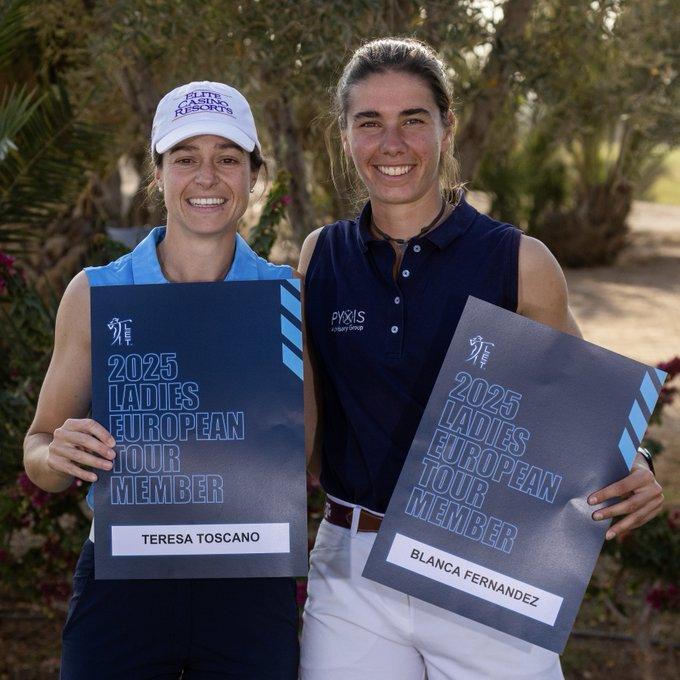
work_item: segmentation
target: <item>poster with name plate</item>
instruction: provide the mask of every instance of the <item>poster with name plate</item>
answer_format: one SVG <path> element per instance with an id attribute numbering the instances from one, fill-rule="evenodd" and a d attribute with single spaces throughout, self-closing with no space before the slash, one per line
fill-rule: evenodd
<path id="1" fill-rule="evenodd" d="M 411 447 L 363 575 L 368 578 L 502 632 L 559 653 L 563 651 L 610 523 L 591 519 L 594 509 L 586 500 L 591 493 L 627 475 L 667 374 L 470 296 L 459 323 Z"/>
<path id="2" fill-rule="evenodd" d="M 91 294 L 92 369 L 92 416 L 114 436 L 116 456 L 111 471 L 99 471 L 94 493 L 96 579 L 151 579 L 301 576 L 307 572 L 306 484 L 302 384 L 303 375 L 300 288 L 299 280 L 289 280 L 92 287 Z"/>

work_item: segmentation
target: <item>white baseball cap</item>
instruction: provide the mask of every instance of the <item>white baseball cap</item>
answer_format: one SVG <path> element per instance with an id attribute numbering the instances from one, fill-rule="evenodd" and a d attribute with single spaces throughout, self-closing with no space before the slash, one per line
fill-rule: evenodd
<path id="1" fill-rule="evenodd" d="M 179 142 L 197 135 L 210 134 L 224 137 L 236 143 L 248 152 L 252 152 L 255 147 L 260 148 L 253 116 L 248 102 L 238 90 L 223 83 L 201 81 L 190 83 L 177 87 L 165 95 L 158 104 L 154 118 L 151 137 L 152 149 L 161 154 Z"/>

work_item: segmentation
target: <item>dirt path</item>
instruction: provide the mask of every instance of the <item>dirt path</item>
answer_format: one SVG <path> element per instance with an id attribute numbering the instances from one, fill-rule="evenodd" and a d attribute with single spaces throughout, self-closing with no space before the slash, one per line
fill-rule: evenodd
<path id="1" fill-rule="evenodd" d="M 680 354 L 680 207 L 637 202 L 631 217 L 631 244 L 614 267 L 566 271 L 570 294 L 570 303 L 586 339 L 607 348 L 643 362 L 654 364 Z M 680 396 L 666 412 L 663 425 L 653 429 L 653 434 L 668 447 L 658 461 L 658 474 L 664 484 L 667 499 L 680 503 Z"/>

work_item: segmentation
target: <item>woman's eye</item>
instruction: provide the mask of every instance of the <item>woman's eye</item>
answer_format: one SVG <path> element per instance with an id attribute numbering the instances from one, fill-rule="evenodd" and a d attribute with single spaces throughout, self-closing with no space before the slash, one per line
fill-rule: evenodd
<path id="1" fill-rule="evenodd" d="M 410 118 L 412 119 L 407 119 L 405 122 L 406 125 L 413 125 L 422 124 L 424 120 L 416 118 Z"/>
<path id="2" fill-rule="evenodd" d="M 366 121 L 362 123 L 361 123 L 359 127 L 364 128 L 373 128 L 378 126 L 378 125 L 377 121 Z"/>
<path id="3" fill-rule="evenodd" d="M 180 164 L 185 165 L 191 164 L 194 160 L 191 158 L 185 157 L 183 158 L 177 158 L 175 161 L 176 164 Z"/>

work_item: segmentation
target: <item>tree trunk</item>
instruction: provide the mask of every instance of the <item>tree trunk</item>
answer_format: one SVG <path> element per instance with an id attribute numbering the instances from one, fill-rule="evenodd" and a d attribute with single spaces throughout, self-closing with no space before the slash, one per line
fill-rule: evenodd
<path id="1" fill-rule="evenodd" d="M 650 605 L 646 602 L 636 623 L 635 629 L 632 631 L 636 642 L 636 658 L 640 674 L 641 680 L 655 680 L 658 676 L 655 664 L 655 657 L 652 644 L 654 621 L 653 613 Z"/>
<path id="2" fill-rule="evenodd" d="M 271 123 L 271 133 L 274 140 L 274 151 L 279 168 L 287 170 L 290 176 L 290 195 L 291 201 L 288 208 L 293 239 L 297 245 L 301 245 L 304 238 L 316 225 L 307 184 L 304 153 L 299 134 L 291 113 L 291 104 L 283 92 L 278 98 L 269 102 L 267 108 Z"/>
<path id="3" fill-rule="evenodd" d="M 481 75 L 479 90 L 476 96 L 468 119 L 457 141 L 458 153 L 461 163 L 461 176 L 463 181 L 469 181 L 473 179 L 486 150 L 491 127 L 497 115 L 501 110 L 511 88 L 511 78 L 518 61 L 521 41 L 534 4 L 534 0 L 508 0 L 503 7 L 504 18 L 498 27 L 493 47 Z"/>
<path id="4" fill-rule="evenodd" d="M 158 93 L 154 83 L 150 66 L 146 60 L 138 54 L 134 56 L 134 66 L 131 68 L 125 65 L 119 70 L 114 75 L 122 92 L 134 113 L 142 130 L 147 135 L 151 125 L 159 99 Z"/>
<path id="5" fill-rule="evenodd" d="M 578 194 L 575 207 L 569 210 L 549 211 L 538 218 L 530 233 L 545 243 L 563 266 L 580 267 L 591 267 L 611 264 L 628 242 L 628 228 L 626 220 L 632 206 L 632 186 L 624 180 L 613 183 L 596 184 L 584 187 Z"/>

